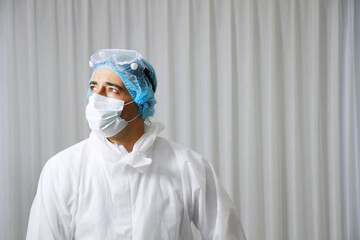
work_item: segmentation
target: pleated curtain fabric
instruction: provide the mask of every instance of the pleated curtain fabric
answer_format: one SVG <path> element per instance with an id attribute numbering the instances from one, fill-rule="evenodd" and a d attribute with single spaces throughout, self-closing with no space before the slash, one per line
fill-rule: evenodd
<path id="1" fill-rule="evenodd" d="M 86 95 L 90 73 L 88 63 L 90 54 L 99 48 L 122 48 L 137 49 L 156 69 L 158 80 L 156 118 L 166 125 L 164 136 L 194 149 L 211 161 L 239 211 L 247 238 L 253 240 L 360 239 L 360 5 L 360 1 L 352 0 L 285 0 L 200 0 L 167 1 L 163 0 L 96 0 L 88 1 L 63 0 L 0 0 L 0 239 L 24 239 L 31 205 L 36 192 L 37 184 L 42 167 L 51 156 L 88 136 L 89 130 L 85 117 Z"/>

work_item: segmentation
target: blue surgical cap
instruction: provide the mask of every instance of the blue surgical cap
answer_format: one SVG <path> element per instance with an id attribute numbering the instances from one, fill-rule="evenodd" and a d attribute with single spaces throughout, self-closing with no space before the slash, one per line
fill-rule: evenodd
<path id="1" fill-rule="evenodd" d="M 154 115 L 155 110 L 154 108 L 156 101 L 154 94 L 157 87 L 157 80 L 154 68 L 144 59 L 141 56 L 137 51 L 133 50 L 111 49 L 98 50 L 93 54 L 90 61 L 90 65 L 92 68 L 92 74 L 89 83 L 90 83 L 96 70 L 103 69 L 108 69 L 114 71 L 119 76 L 138 107 L 138 113 L 144 121 L 149 117 Z M 127 59 L 127 51 L 131 51 L 136 52 L 138 57 Z M 92 57 L 97 54 L 101 56 L 104 60 L 104 55 L 106 55 L 104 61 L 98 61 L 99 57 Z M 87 95 L 89 99 L 91 91 L 89 87 Z"/>

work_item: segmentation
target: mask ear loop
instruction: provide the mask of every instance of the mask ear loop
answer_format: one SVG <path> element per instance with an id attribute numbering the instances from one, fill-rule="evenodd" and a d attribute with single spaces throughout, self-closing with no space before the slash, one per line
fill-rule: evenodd
<path id="1" fill-rule="evenodd" d="M 129 123 L 133 121 L 140 116 L 139 115 L 138 113 L 134 118 L 128 121 L 125 122 Z M 135 101 L 130 101 L 132 102 L 129 102 L 125 104 L 124 103 L 124 107 L 126 105 L 128 105 L 134 102 Z"/>
<path id="2" fill-rule="evenodd" d="M 128 121 L 127 122 L 127 123 L 131 123 L 133 121 L 140 116 L 139 115 L 138 113 L 134 118 Z"/>
<path id="3" fill-rule="evenodd" d="M 124 104 L 124 106 L 128 105 L 134 102 L 134 100 L 130 102 Z"/>

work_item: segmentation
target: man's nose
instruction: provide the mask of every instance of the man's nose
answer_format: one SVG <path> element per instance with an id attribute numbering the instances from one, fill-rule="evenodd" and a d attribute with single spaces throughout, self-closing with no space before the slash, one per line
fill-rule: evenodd
<path id="1" fill-rule="evenodd" d="M 99 86 L 98 91 L 97 89 L 96 93 L 105 97 L 107 97 L 106 92 L 106 88 L 103 86 Z"/>

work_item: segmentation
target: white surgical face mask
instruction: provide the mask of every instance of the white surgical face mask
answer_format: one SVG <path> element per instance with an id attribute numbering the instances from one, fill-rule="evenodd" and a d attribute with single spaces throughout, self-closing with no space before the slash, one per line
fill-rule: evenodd
<path id="1" fill-rule="evenodd" d="M 138 115 L 130 121 L 126 121 L 120 117 L 124 106 L 129 104 L 133 102 L 133 101 L 125 104 L 125 102 L 121 100 L 105 97 L 101 95 L 95 93 L 90 96 L 88 105 L 86 107 L 86 117 L 88 121 L 90 128 L 95 132 L 105 137 L 111 137 L 115 135 L 121 131 L 126 127 L 128 123 L 136 119 Z"/>

